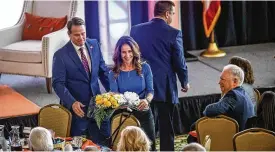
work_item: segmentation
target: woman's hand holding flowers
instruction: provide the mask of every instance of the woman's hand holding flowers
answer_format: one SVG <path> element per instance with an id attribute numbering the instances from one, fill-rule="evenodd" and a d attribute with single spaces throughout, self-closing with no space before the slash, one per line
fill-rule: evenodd
<path id="1" fill-rule="evenodd" d="M 142 111 L 145 110 L 149 109 L 149 104 L 147 100 L 145 99 L 140 99 L 140 102 L 138 106 L 137 105 L 138 110 Z"/>

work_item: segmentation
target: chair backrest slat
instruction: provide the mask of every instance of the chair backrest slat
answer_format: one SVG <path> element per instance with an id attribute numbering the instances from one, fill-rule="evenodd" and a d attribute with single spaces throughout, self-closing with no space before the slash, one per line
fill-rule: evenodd
<path id="1" fill-rule="evenodd" d="M 261 95 L 258 89 L 254 88 L 254 92 L 256 96 L 257 103 L 259 103 L 261 99 Z"/>

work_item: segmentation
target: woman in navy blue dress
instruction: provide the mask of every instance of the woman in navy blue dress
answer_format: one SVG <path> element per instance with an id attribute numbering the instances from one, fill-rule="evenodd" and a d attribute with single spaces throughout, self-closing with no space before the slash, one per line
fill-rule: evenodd
<path id="1" fill-rule="evenodd" d="M 150 66 L 146 63 L 141 61 L 140 52 L 138 44 L 134 40 L 134 39 L 129 36 L 123 36 L 117 42 L 113 58 L 114 66 L 110 73 L 109 72 L 110 91 L 114 92 L 123 93 L 127 91 L 130 92 L 134 92 L 138 94 L 141 102 L 137 107 L 138 110 L 133 110 L 133 115 L 140 121 L 141 127 L 145 132 L 151 141 L 152 143 L 151 150 L 155 151 L 155 127 L 153 115 L 150 107 L 150 103 L 153 98 L 154 91 L 153 86 L 153 78 Z"/>

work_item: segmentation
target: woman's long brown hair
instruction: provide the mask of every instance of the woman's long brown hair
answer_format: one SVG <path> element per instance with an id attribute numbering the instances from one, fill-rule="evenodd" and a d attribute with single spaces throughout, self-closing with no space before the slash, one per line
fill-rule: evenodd
<path id="1" fill-rule="evenodd" d="M 139 47 L 138 45 L 132 37 L 128 36 L 122 36 L 118 41 L 116 45 L 114 54 L 113 56 L 114 66 L 112 70 L 114 73 L 114 78 L 116 79 L 118 76 L 121 70 L 120 69 L 123 62 L 122 58 L 121 57 L 121 49 L 124 44 L 125 44 L 129 45 L 133 53 L 133 59 L 132 63 L 139 76 L 142 76 L 142 74 L 141 57 Z"/>
<path id="2" fill-rule="evenodd" d="M 264 124 L 262 124 L 266 130 L 267 129 L 273 131 L 275 131 L 275 114 L 274 116 L 275 110 L 275 93 L 271 91 L 267 91 L 263 93 L 261 97 L 261 101 L 257 104 L 257 117 L 258 117 L 262 120 Z"/>
<path id="3" fill-rule="evenodd" d="M 254 76 L 252 67 L 250 61 L 244 58 L 238 56 L 234 56 L 230 59 L 229 64 L 233 64 L 238 66 L 243 69 L 245 75 L 244 78 L 244 83 L 253 84 L 254 82 Z"/>

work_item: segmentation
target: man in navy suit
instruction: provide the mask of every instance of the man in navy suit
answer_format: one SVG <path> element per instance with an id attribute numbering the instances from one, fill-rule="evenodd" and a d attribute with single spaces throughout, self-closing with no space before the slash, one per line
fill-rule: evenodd
<path id="1" fill-rule="evenodd" d="M 226 115 L 234 119 L 238 122 L 240 131 L 244 130 L 247 119 L 253 116 L 254 116 L 254 108 L 253 103 L 248 95 L 245 91 L 241 86 L 243 84 L 244 78 L 244 74 L 243 70 L 239 67 L 235 65 L 230 64 L 226 66 L 225 66 L 221 74 L 219 83 L 222 93 L 222 98 L 216 103 L 211 104 L 206 107 L 203 113 L 205 116 L 212 117 L 220 115 Z"/>
<path id="2" fill-rule="evenodd" d="M 67 44 L 56 52 L 55 53 L 53 59 L 53 87 L 56 93 L 61 100 L 61 104 L 71 111 L 72 115 L 71 136 L 75 136 L 86 135 L 96 143 L 101 144 L 110 135 L 110 125 L 108 120 L 103 122 L 100 129 L 98 128 L 94 119 L 86 116 L 89 103 L 92 97 L 100 93 L 98 79 L 99 77 L 101 81 L 107 92 L 109 89 L 108 74 L 109 70 L 106 66 L 104 61 L 102 55 L 98 41 L 94 39 L 86 39 L 85 21 L 80 18 L 74 17 L 67 23 L 68 33 L 70 40 Z"/>
<path id="3" fill-rule="evenodd" d="M 150 65 L 152 69 L 153 76 L 154 92 L 155 90 L 154 98 L 152 102 L 156 108 L 158 112 L 159 127 L 160 135 L 160 151 L 174 151 L 174 140 L 173 117 L 175 106 L 179 103 L 178 96 L 177 82 L 176 73 L 180 81 L 183 93 L 187 91 L 189 87 L 188 78 L 188 73 L 187 66 L 185 61 L 183 47 L 182 32 L 174 28 L 169 25 L 172 21 L 172 17 L 175 13 L 174 10 L 175 4 L 171 1 L 159 1 L 155 3 L 154 14 L 155 18 L 148 22 L 137 25 L 132 27 L 130 35 L 134 38 L 139 45 L 141 52 L 142 56 Z"/>

